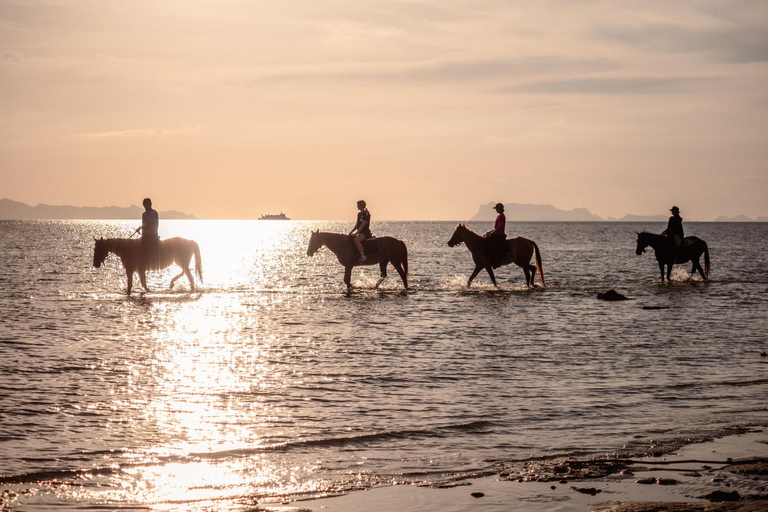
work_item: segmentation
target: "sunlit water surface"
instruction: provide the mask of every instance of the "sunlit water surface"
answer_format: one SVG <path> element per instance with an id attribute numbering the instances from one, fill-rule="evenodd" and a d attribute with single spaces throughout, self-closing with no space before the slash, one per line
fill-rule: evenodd
<path id="1" fill-rule="evenodd" d="M 161 237 L 189 237 L 200 243 L 205 277 L 200 291 L 191 294 L 185 277 L 167 291 L 177 267 L 149 274 L 150 294 L 137 287 L 130 298 L 125 295 L 125 275 L 119 259 L 110 255 L 104 268 L 92 268 L 93 237 L 129 236 L 136 223 L 88 221 L 0 221 L 0 490 L 11 490 L 5 505 L 26 509 L 127 506 L 241 510 L 260 503 L 326 495 L 395 482 L 437 484 L 499 471 L 500 465 L 536 456 L 596 454 L 650 445 L 651 439 L 708 436 L 736 425 L 768 425 L 768 386 L 767 293 L 768 224 L 687 223 L 686 229 L 710 243 L 713 280 L 688 277 L 689 266 L 677 267 L 671 284 L 661 284 L 653 254 L 635 255 L 635 230 L 662 230 L 664 225 L 613 223 L 511 223 L 507 231 L 536 240 L 541 249 L 548 288 L 526 289 L 522 269 L 507 266 L 497 271 L 501 289 L 495 290 L 484 272 L 469 290 L 464 285 L 473 265 L 466 247 L 447 247 L 454 223 L 378 222 L 375 232 L 402 238 L 409 247 L 411 291 L 405 292 L 395 270 L 377 291 L 378 266 L 353 271 L 354 293 L 346 295 L 341 268 L 327 248 L 308 258 L 307 245 L 312 228 L 346 233 L 350 225 L 336 222 L 162 221 Z M 596 293 L 614 288 L 633 300 L 611 303 L 596 300 Z M 471 228 L 482 233 L 488 226 L 470 223 Z"/>

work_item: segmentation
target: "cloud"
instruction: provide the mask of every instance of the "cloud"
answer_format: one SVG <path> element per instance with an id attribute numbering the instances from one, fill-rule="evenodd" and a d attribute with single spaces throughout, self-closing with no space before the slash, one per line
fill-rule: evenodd
<path id="1" fill-rule="evenodd" d="M 715 81 L 717 78 L 712 77 L 628 77 L 624 78 L 581 78 L 530 82 L 520 85 L 507 88 L 502 92 L 513 93 L 546 94 L 576 94 L 599 95 L 642 95 L 676 93 L 682 92 L 685 87 L 692 84 Z"/>
<path id="2" fill-rule="evenodd" d="M 252 79 L 239 82 L 247 86 L 273 82 L 283 83 L 287 82 L 358 81 L 369 81 L 410 84 L 427 83 L 462 83 L 489 80 L 506 80 L 560 73 L 585 73 L 612 70 L 618 68 L 618 63 L 609 59 L 578 59 L 550 56 L 484 59 L 372 65 L 362 64 L 339 67 L 327 66 L 268 74 Z"/>
<path id="3" fill-rule="evenodd" d="M 105 138 L 145 137 L 173 135 L 196 133 L 201 131 L 203 127 L 197 126 L 185 125 L 175 129 L 160 129 L 150 128 L 116 131 L 90 132 L 84 133 L 72 134 L 71 137 L 84 139 Z"/>
<path id="4" fill-rule="evenodd" d="M 735 27 L 717 27 L 697 28 L 665 23 L 654 23 L 637 26 L 604 26 L 594 30 L 592 35 L 598 39 L 616 42 L 653 52 L 667 54 L 700 52 L 711 54 L 714 60 L 733 63 L 764 62 L 768 61 L 768 39 L 765 27 L 742 25 Z"/>

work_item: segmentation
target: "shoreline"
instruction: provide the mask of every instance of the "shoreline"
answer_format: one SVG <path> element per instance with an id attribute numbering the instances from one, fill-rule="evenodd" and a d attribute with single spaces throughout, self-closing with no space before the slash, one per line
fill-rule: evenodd
<path id="1" fill-rule="evenodd" d="M 757 428 L 709 441 L 685 445 L 664 455 L 625 459 L 625 469 L 601 476 L 595 476 L 587 471 L 584 478 L 573 477 L 549 481 L 527 481 L 520 474 L 528 470 L 533 478 L 543 476 L 522 463 L 517 474 L 503 472 L 497 475 L 463 481 L 450 488 L 419 487 L 411 485 L 396 485 L 351 492 L 346 495 L 300 501 L 289 504 L 262 504 L 258 510 L 266 512 L 357 512 L 391 510 L 406 512 L 440 512 L 448 510 L 470 510 L 480 512 L 499 512 L 513 510 L 537 512 L 581 512 L 589 510 L 612 512 L 646 512 L 668 510 L 679 512 L 708 511 L 733 511 L 746 512 L 768 510 L 768 429 Z M 716 501 L 738 497 L 740 501 Z M 553 461 L 554 468 L 566 461 Z M 600 465 L 593 463 L 571 465 Z M 609 457 L 605 460 L 622 460 Z"/>

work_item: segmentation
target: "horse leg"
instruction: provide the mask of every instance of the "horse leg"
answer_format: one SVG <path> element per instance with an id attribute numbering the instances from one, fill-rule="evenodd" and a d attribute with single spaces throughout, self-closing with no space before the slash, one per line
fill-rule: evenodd
<path id="1" fill-rule="evenodd" d="M 182 271 L 182 272 L 173 278 L 172 279 L 170 283 L 169 289 L 173 289 L 175 282 L 184 275 L 184 271 Z"/>
<path id="2" fill-rule="evenodd" d="M 663 283 L 665 278 L 664 273 L 664 262 L 660 260 L 659 259 L 658 263 L 660 271 L 662 284 Z"/>
<path id="3" fill-rule="evenodd" d="M 130 295 L 131 293 L 133 281 L 133 271 L 126 269 L 127 281 L 127 295 Z"/>
<path id="4" fill-rule="evenodd" d="M 147 285 L 146 278 L 146 272 L 143 268 L 139 270 L 139 275 L 140 281 L 145 291 L 150 292 L 150 291 Z"/>
<path id="5" fill-rule="evenodd" d="M 351 286 L 351 276 L 352 266 L 345 266 L 344 282 L 347 286 L 347 290 L 350 291 L 352 287 Z"/>
<path id="6" fill-rule="evenodd" d="M 524 264 L 520 266 L 523 270 L 525 275 L 526 282 L 526 286 L 531 286 L 532 282 L 529 266 L 528 264 Z"/>
<path id="7" fill-rule="evenodd" d="M 393 263 L 393 265 L 395 269 L 398 273 L 404 285 L 405 289 L 408 289 L 407 276 L 406 272 L 405 272 L 403 263 L 401 262 L 396 263 L 398 264 Z"/>
<path id="8" fill-rule="evenodd" d="M 482 269 L 483 267 L 479 265 L 477 265 L 472 273 L 468 279 L 467 283 L 467 287 L 469 287 L 473 281 Z"/>
<path id="9" fill-rule="evenodd" d="M 186 276 L 189 282 L 190 286 L 190 291 L 195 292 L 196 288 L 193 276 L 191 271 L 189 267 L 188 266 L 184 268 L 183 272 Z"/>
<path id="10" fill-rule="evenodd" d="M 693 261 L 693 268 L 691 272 L 692 275 L 695 275 L 696 270 L 697 270 L 706 282 L 707 278 L 704 272 L 703 268 L 702 268 L 698 259 L 697 259 Z"/>
<path id="11" fill-rule="evenodd" d="M 536 266 L 534 265 L 530 265 L 529 263 L 528 267 L 531 272 L 531 278 L 530 285 L 531 287 L 535 287 L 535 278 L 537 270 Z"/>
<path id="12" fill-rule="evenodd" d="M 671 275 L 673 264 L 672 265 L 671 263 L 667 265 L 667 281 L 668 283 L 671 282 Z"/>
<path id="13" fill-rule="evenodd" d="M 494 286 L 498 288 L 498 286 L 491 266 L 487 266 L 486 269 Z"/>
<path id="14" fill-rule="evenodd" d="M 377 289 L 387 276 L 387 266 L 388 262 L 385 260 L 381 262 L 380 263 L 380 278 L 375 286 L 376 290 Z"/>

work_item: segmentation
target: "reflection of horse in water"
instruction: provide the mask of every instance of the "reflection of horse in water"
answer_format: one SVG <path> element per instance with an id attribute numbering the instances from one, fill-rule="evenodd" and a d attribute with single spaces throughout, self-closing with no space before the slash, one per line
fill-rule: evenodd
<path id="1" fill-rule="evenodd" d="M 391 263 L 400 276 L 406 289 L 408 288 L 407 278 L 408 274 L 408 255 L 405 243 L 400 240 L 386 236 L 368 240 L 363 242 L 366 252 L 367 258 L 366 262 L 359 262 L 360 256 L 350 236 L 343 234 L 314 231 L 311 235 L 307 252 L 307 256 L 312 256 L 324 245 L 335 254 L 338 260 L 345 268 L 344 281 L 348 289 L 351 289 L 351 271 L 354 266 L 379 264 L 381 277 L 376 286 L 377 288 L 387 276 L 387 264 Z"/>
<path id="2" fill-rule="evenodd" d="M 540 252 L 536 243 L 520 236 L 507 240 L 509 248 L 509 254 L 501 258 L 497 264 L 502 265 L 514 263 L 523 269 L 526 277 L 526 285 L 533 286 L 537 268 L 543 286 L 545 286 Z M 458 224 L 448 244 L 452 247 L 464 242 L 471 253 L 475 264 L 475 268 L 468 280 L 467 286 L 469 286 L 482 269 L 486 269 L 494 286 L 498 286 L 493 272 L 491 258 L 486 254 L 485 245 L 489 240 L 470 230 L 463 224 Z M 535 252 L 535 266 L 530 264 L 531 259 Z"/>
<path id="3" fill-rule="evenodd" d="M 183 274 L 187 276 L 192 291 L 195 291 L 195 283 L 190 269 L 190 265 L 193 255 L 196 260 L 196 270 L 198 277 L 202 282 L 202 266 L 199 246 L 195 241 L 177 237 L 157 242 L 156 254 L 147 265 L 142 260 L 142 240 L 138 239 L 116 238 L 95 240 L 94 258 L 93 264 L 96 268 L 100 267 L 110 252 L 121 258 L 127 277 L 127 292 L 130 296 L 134 273 L 138 271 L 141 284 L 149 292 L 146 282 L 146 270 L 161 270 L 175 263 L 182 268 L 182 272 L 171 280 L 170 289 Z"/>
<path id="4" fill-rule="evenodd" d="M 636 236 L 637 243 L 636 254 L 641 255 L 649 245 L 654 249 L 661 275 L 662 282 L 664 282 L 664 266 L 667 265 L 666 280 L 670 280 L 673 264 L 678 263 L 692 262 L 692 275 L 698 270 L 704 280 L 708 280 L 710 269 L 710 258 L 707 243 L 696 236 L 685 237 L 680 248 L 676 249 L 671 239 L 663 235 L 646 232 L 640 232 Z M 705 269 L 701 267 L 699 260 L 704 253 Z"/>

